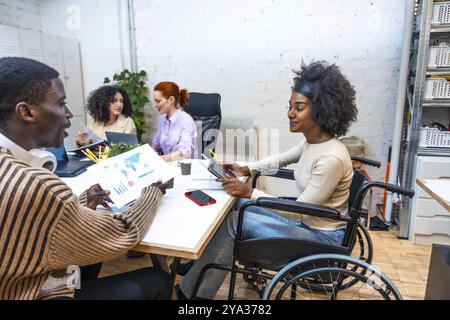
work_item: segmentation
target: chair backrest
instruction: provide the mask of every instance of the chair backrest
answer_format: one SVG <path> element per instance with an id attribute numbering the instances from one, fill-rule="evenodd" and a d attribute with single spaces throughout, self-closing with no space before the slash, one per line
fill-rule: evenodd
<path id="1" fill-rule="evenodd" d="M 354 170 L 354 171 L 352 180 L 349 191 L 348 206 L 348 210 L 350 210 L 353 206 L 356 199 L 356 195 L 363 185 L 369 182 L 369 179 L 367 175 L 362 171 L 358 169 Z"/>
<path id="2" fill-rule="evenodd" d="M 349 191 L 348 208 L 349 215 L 355 219 L 347 225 L 342 245 L 350 248 L 350 253 L 355 241 L 356 237 L 357 227 L 359 215 L 361 211 L 362 201 L 364 197 L 365 193 L 360 193 L 364 186 L 369 183 L 370 179 L 362 170 L 355 169 L 353 173 L 352 183 L 351 183 Z M 354 211 L 351 210 L 353 207 Z M 356 213 L 356 217 L 354 216 Z"/>
<path id="3" fill-rule="evenodd" d="M 192 116 L 197 126 L 197 144 L 199 151 L 199 155 L 202 153 L 209 155 L 208 148 L 215 149 L 219 133 L 221 122 L 221 110 L 220 106 L 221 98 L 220 94 L 216 93 L 204 93 L 190 92 L 189 104 L 183 110 Z"/>

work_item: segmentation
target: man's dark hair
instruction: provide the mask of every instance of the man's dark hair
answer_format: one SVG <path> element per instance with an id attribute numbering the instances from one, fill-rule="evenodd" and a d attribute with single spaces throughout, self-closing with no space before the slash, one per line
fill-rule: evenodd
<path id="1" fill-rule="evenodd" d="M 110 103 L 114 101 L 114 97 L 117 92 L 121 93 L 123 97 L 123 104 L 122 115 L 129 117 L 132 115 L 132 110 L 131 103 L 129 97 L 127 93 L 122 87 L 118 86 L 105 85 L 95 90 L 89 95 L 87 108 L 90 114 L 96 122 L 105 122 L 109 121 L 109 108 Z"/>
<path id="2" fill-rule="evenodd" d="M 318 120 L 320 125 L 323 130 L 332 135 L 337 137 L 345 135 L 351 123 L 357 120 L 357 110 L 355 100 L 355 90 L 348 80 L 344 77 L 339 68 L 334 64 L 329 65 L 326 61 L 317 61 L 306 66 L 303 62 L 300 71 L 293 71 L 297 75 L 294 79 L 294 85 L 292 90 L 305 96 L 311 101 L 313 117 Z"/>
<path id="3" fill-rule="evenodd" d="M 58 78 L 59 74 L 56 70 L 43 63 L 31 59 L 18 57 L 7 57 L 5 58 L 0 58 L 0 122 L 5 122 L 15 110 L 15 106 L 20 102 L 25 102 L 38 104 L 43 102 L 48 91 L 52 84 L 53 79 Z"/>

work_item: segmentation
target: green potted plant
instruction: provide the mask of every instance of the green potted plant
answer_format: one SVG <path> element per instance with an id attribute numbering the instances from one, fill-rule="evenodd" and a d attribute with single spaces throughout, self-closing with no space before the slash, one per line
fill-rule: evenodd
<path id="1" fill-rule="evenodd" d="M 137 129 L 137 135 L 139 142 L 145 129 L 144 110 L 145 105 L 150 101 L 147 96 L 148 92 L 148 88 L 143 80 L 148 74 L 143 70 L 136 72 L 130 72 L 127 68 L 121 72 L 113 75 L 112 80 L 106 76 L 103 83 L 108 84 L 112 83 L 121 87 L 126 91 L 129 96 L 131 102 L 132 108 L 132 117 Z"/>
<path id="2" fill-rule="evenodd" d="M 133 144 L 115 143 L 109 143 L 110 151 L 108 155 L 108 158 L 114 157 L 115 156 L 126 152 L 136 148 L 140 146 L 140 144 Z"/>

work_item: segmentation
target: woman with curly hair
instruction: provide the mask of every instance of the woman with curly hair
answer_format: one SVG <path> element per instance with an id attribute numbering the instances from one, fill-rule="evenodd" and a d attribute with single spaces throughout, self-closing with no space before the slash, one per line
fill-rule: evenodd
<path id="1" fill-rule="evenodd" d="M 89 95 L 87 109 L 90 115 L 87 120 L 87 127 L 93 131 L 98 136 L 103 139 L 107 139 L 105 132 L 133 133 L 136 134 L 136 127 L 132 118 L 132 106 L 127 92 L 122 88 L 118 86 L 105 85 L 95 90 Z M 76 142 L 78 146 L 84 146 L 94 142 L 89 138 L 87 133 L 79 133 L 76 138 Z"/>
<path id="2" fill-rule="evenodd" d="M 337 209 L 342 215 L 346 215 L 350 187 L 353 175 L 352 163 L 346 148 L 337 137 L 345 135 L 351 123 L 355 121 L 357 116 L 354 88 L 342 74 L 337 66 L 320 60 L 307 65 L 302 64 L 301 71 L 294 71 L 296 75 L 287 113 L 291 132 L 302 133 L 306 139 L 301 141 L 295 146 L 286 152 L 243 166 L 236 164 L 229 164 L 227 168 L 237 176 L 251 175 L 253 171 L 280 167 L 296 163 L 294 174 L 298 192 L 297 201 L 326 206 Z M 328 219 L 305 215 L 295 215 L 295 217 L 284 217 L 264 208 L 251 207 L 246 212 L 244 219 L 243 230 L 245 238 L 279 237 L 299 238 L 335 244 L 340 244 L 344 236 L 346 224 Z M 228 223 L 223 224 L 202 256 L 185 276 L 177 290 L 178 295 L 189 297 L 202 266 L 212 261 L 230 265 L 232 261 L 233 235 L 237 227 L 238 210 L 230 214 Z M 242 198 L 236 205 L 236 209 L 250 199 L 255 200 L 260 197 L 273 197 L 230 176 L 221 181 L 226 192 L 230 195 Z M 199 291 L 199 297 L 213 298 L 225 277 L 223 271 L 209 270 Z"/>

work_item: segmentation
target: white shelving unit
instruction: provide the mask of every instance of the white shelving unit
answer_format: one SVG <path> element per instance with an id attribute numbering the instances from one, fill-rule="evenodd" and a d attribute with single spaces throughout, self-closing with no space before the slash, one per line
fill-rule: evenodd
<path id="1" fill-rule="evenodd" d="M 399 238 L 408 238 L 417 243 L 429 244 L 436 243 L 450 244 L 450 214 L 441 206 L 422 191 L 416 184 L 416 178 L 438 178 L 444 176 L 450 176 L 450 145 L 447 138 L 450 133 L 442 132 L 430 129 L 424 130 L 423 125 L 436 121 L 447 127 L 450 123 L 450 2 L 427 0 L 417 0 L 418 12 L 413 40 L 414 49 L 410 77 L 410 103 L 409 107 L 410 123 L 405 123 L 406 140 L 404 145 L 406 149 L 402 174 L 402 186 L 416 189 L 416 196 L 411 200 L 403 199 L 403 207 L 399 212 Z"/>

